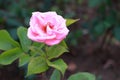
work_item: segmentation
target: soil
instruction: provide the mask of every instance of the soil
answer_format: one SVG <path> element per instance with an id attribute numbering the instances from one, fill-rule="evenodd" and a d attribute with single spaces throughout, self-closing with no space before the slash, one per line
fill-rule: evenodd
<path id="1" fill-rule="evenodd" d="M 120 62 L 119 55 L 120 57 L 119 51 L 120 53 L 120 48 L 117 48 L 117 50 L 115 49 L 113 49 L 113 47 L 111 47 L 111 51 L 112 50 L 114 51 L 108 52 L 110 51 L 99 51 L 98 53 L 94 54 L 84 54 L 80 52 L 82 51 L 78 50 L 76 55 L 67 54 L 66 53 L 63 57 L 69 66 L 67 71 L 66 73 L 66 77 L 70 76 L 70 75 L 75 73 L 78 72 L 89 72 L 97 76 L 96 77 L 97 79 L 95 80 L 120 80 Z M 67 80 L 66 78 L 65 80 Z"/>

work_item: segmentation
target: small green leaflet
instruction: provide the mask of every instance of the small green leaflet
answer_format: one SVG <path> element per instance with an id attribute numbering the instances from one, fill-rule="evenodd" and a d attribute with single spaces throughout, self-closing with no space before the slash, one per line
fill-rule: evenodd
<path id="1" fill-rule="evenodd" d="M 9 65 L 10 64 L 18 58 L 23 54 L 23 52 L 20 48 L 16 47 L 18 48 L 11 49 L 4 52 L 0 54 L 0 64 L 5 65 Z"/>
<path id="2" fill-rule="evenodd" d="M 80 20 L 81 19 L 66 19 L 66 25 L 69 26 L 74 23 Z"/>
<path id="3" fill-rule="evenodd" d="M 0 30 L 0 49 L 3 50 L 7 50 L 15 48 L 20 46 L 19 43 L 12 39 L 12 38 L 6 30 Z"/>

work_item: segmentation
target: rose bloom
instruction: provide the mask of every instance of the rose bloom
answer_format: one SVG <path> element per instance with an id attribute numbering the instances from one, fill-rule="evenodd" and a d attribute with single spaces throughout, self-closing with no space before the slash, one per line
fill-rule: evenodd
<path id="1" fill-rule="evenodd" d="M 30 20 L 30 27 L 28 28 L 28 32 L 27 34 L 28 38 L 36 42 L 42 42 L 46 44 L 51 46 L 57 44 L 58 44 L 65 38 L 66 38 L 67 35 L 69 31 L 66 26 L 66 20 L 61 16 L 56 14 L 56 12 L 43 12 L 45 13 L 39 12 L 34 12 L 33 11 L 32 16 Z"/>

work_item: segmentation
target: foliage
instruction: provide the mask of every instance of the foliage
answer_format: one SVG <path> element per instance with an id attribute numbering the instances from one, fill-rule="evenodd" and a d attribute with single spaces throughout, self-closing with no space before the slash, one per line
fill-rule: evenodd
<path id="1" fill-rule="evenodd" d="M 72 19 L 67 19 L 66 23 L 67 25 L 68 26 L 73 23 L 79 20 L 79 19 L 74 20 Z"/>
<path id="2" fill-rule="evenodd" d="M 29 76 L 29 75 L 43 72 L 47 70 L 49 66 L 53 67 L 60 70 L 64 75 L 65 69 L 66 71 L 67 65 L 61 60 L 57 60 L 54 62 L 50 62 L 50 60 L 58 57 L 62 54 L 67 51 L 66 45 L 65 48 L 62 44 L 61 46 L 57 45 L 51 47 L 47 47 L 45 50 L 37 50 L 40 48 L 37 48 L 37 46 L 34 46 L 30 40 L 28 39 L 26 33 L 27 35 L 27 29 L 23 27 L 19 27 L 17 30 L 17 33 L 20 40 L 20 43 L 18 44 L 19 43 L 15 41 L 9 36 L 7 35 L 9 35 L 6 30 L 1 30 L 2 34 L 1 32 L 0 36 L 4 35 L 3 40 L 4 38 L 6 39 L 1 41 L 2 45 L 1 43 L 1 49 L 3 50 L 7 50 L 1 54 L 0 57 L 0 64 L 5 65 L 11 64 L 14 61 L 19 58 L 20 60 L 19 65 L 21 66 L 27 63 L 28 63 L 28 69 L 27 76 Z M 11 41 L 12 41 L 10 44 L 10 45 L 15 45 L 16 42 L 17 44 L 17 45 L 12 47 L 11 46 L 9 51 L 9 47 L 5 47 L 9 45 L 9 44 L 5 44 Z M 31 47 L 31 46 L 36 49 L 38 49 L 36 50 L 29 48 Z M 60 68 L 59 64 L 60 65 L 63 64 L 63 68 L 62 65 Z M 19 45 L 20 45 L 21 46 L 16 46 Z M 41 46 L 40 44 L 39 46 Z M 6 41 L 8 42 L 5 42 Z M 3 45 L 5 46 L 2 46 Z"/>
<path id="3" fill-rule="evenodd" d="M 95 80 L 95 76 L 92 74 L 85 72 L 81 72 L 74 74 L 69 77 L 68 80 Z"/>
<path id="4" fill-rule="evenodd" d="M 14 62 L 15 60 L 19 59 L 19 67 L 21 67 L 25 65 L 26 64 L 28 64 L 27 68 L 27 72 L 26 77 L 27 77 L 34 74 L 42 73 L 46 71 L 51 67 L 56 69 L 60 71 L 63 76 L 67 68 L 67 64 L 61 59 L 56 59 L 59 58 L 64 52 L 68 52 L 68 48 L 66 44 L 63 39 L 63 41 L 60 44 L 51 46 L 44 45 L 43 43 L 32 42 L 32 41 L 28 39 L 27 34 L 27 28 L 23 27 L 19 27 L 17 30 L 17 35 L 19 39 L 19 42 L 18 42 L 13 39 L 12 38 L 6 30 L 0 30 L 0 35 L 1 39 L 0 42 L 0 49 L 3 50 L 4 50 L 4 52 L 0 54 L 0 64 L 3 65 L 8 65 Z M 79 20 L 77 20 L 67 19 L 67 23 L 66 24 L 67 26 L 72 24 L 76 22 L 77 21 Z M 59 73 L 57 71 L 58 77 L 60 77 Z M 54 78 L 54 74 L 51 78 L 51 79 Z M 55 59 L 57 60 L 52 60 Z M 56 73 L 55 71 L 54 73 Z"/>
<path id="5" fill-rule="evenodd" d="M 16 47 L 19 47 L 19 44 L 11 38 L 7 31 L 3 30 L 1 30 L 0 33 L 1 34 L 0 37 L 0 49 L 4 50 L 8 50 Z"/>
<path id="6" fill-rule="evenodd" d="M 18 39 L 16 34 L 16 29 L 20 26 L 28 26 L 29 18 L 30 17 L 32 12 L 37 10 L 40 11 L 51 11 L 49 10 L 55 11 L 59 14 L 62 15 L 67 18 L 72 18 L 76 16 L 78 16 L 80 15 L 76 13 L 76 10 L 78 10 L 85 1 L 83 0 L 54 0 L 56 1 L 50 0 L 44 0 L 39 1 L 35 0 L 1 0 L 0 3 L 0 23 L 1 27 L 3 27 L 9 31 L 12 37 L 14 37 L 14 39 Z M 82 29 L 87 28 L 89 32 L 90 37 L 91 36 L 95 38 L 93 39 L 100 37 L 100 36 L 105 34 L 108 29 L 112 28 L 111 30 L 113 37 L 114 38 L 118 40 L 119 40 L 120 37 L 116 35 L 120 32 L 119 28 L 118 30 L 116 29 L 120 26 L 119 21 L 120 19 L 119 14 L 120 16 L 119 7 L 118 8 L 120 0 L 94 0 L 89 0 L 87 1 L 88 5 L 88 9 L 94 9 L 97 15 L 88 21 L 88 23 L 86 20 L 85 24 L 83 23 L 81 23 L 81 27 L 84 28 Z M 78 36 L 80 37 L 70 35 L 69 38 L 71 45 L 75 45 L 73 46 L 76 47 L 78 43 L 78 39 L 83 35 L 81 33 L 80 36 Z M 77 30 L 71 31 L 71 34 L 74 34 L 79 35 L 79 33 L 84 32 L 78 28 Z M 83 18 L 87 19 L 88 17 L 88 15 L 84 14 L 83 13 Z M 9 7 L 7 6 L 5 5 L 9 5 Z M 79 5 L 80 7 L 78 7 Z M 74 29 L 76 29 L 75 27 Z M 17 4 L 18 3 L 20 4 Z"/>
<path id="7" fill-rule="evenodd" d="M 0 49 L 5 51 L 0 56 L 0 64 L 4 65 L 8 65 L 18 59 L 19 61 L 19 67 L 21 67 L 27 64 L 28 66 L 27 76 L 34 74 L 42 73 L 43 72 L 49 69 L 49 67 L 51 67 L 56 68 L 58 71 L 53 72 L 58 76 L 58 80 L 59 80 L 60 75 L 60 70 L 63 75 L 67 67 L 67 66 L 62 59 L 55 59 L 58 58 L 65 52 L 68 52 L 68 48 L 65 42 L 66 41 L 63 41 L 58 45 L 51 47 L 45 46 L 44 44 L 40 43 L 33 42 L 28 39 L 25 34 L 26 34 L 27 28 L 22 27 L 18 28 L 20 26 L 28 26 L 29 18 L 30 17 L 32 12 L 37 10 L 38 11 L 51 11 L 49 10 L 55 11 L 59 14 L 60 14 L 67 18 L 72 18 L 78 15 L 76 11 L 79 5 L 81 7 L 82 2 L 85 0 L 40 0 L 40 1 L 36 0 L 0 0 L 0 27 L 2 27 L 8 30 L 9 31 L 7 32 L 6 30 L 1 30 L 0 33 Z M 96 6 L 98 10 L 95 11 L 100 15 L 98 15 L 90 21 L 85 24 L 85 28 L 87 26 L 88 31 L 91 25 L 90 34 L 90 36 L 97 38 L 104 34 L 110 29 L 114 37 L 118 40 L 120 40 L 119 32 L 120 32 L 119 26 L 120 26 L 119 22 L 120 18 L 119 15 L 119 11 L 115 10 L 113 5 L 115 1 L 111 0 L 88 0 L 88 6 L 91 8 L 96 8 Z M 74 46 L 74 47 L 78 47 L 78 39 L 83 35 L 83 31 L 78 28 L 79 29 L 75 30 L 69 34 L 67 42 Z M 76 22 L 78 19 L 75 20 L 71 19 L 67 19 L 67 23 L 66 21 L 67 26 L 68 26 L 72 23 Z M 56 79 L 54 74 L 51 78 L 51 80 Z M 19 42 L 18 42 L 13 39 L 19 40 Z M 63 66 L 58 66 L 61 64 L 63 64 Z M 11 37 L 8 33 L 8 32 L 11 34 Z M 84 17 L 87 18 L 86 14 Z M 36 67 L 36 68 L 34 67 L 35 65 Z M 5 5 L 10 5 L 8 6 Z M 14 39 L 11 38 L 13 37 Z M 108 11 L 107 9 L 108 7 Z M 41 57 L 42 55 L 42 59 Z M 41 66 L 41 70 L 40 68 Z"/>
<path id="8" fill-rule="evenodd" d="M 27 0 L 17 0 L 19 1 L 13 0 L 4 0 L 6 1 L 2 0 L 0 2 L 0 9 L 1 7 L 0 12 L 0 22 L 1 26 L 8 30 L 11 34 L 11 36 L 15 38 L 16 39 L 17 39 L 17 35 L 14 33 L 16 33 L 16 29 L 20 26 L 24 26 L 28 25 L 30 14 L 31 16 L 31 12 L 35 9 L 33 8 L 28 6 L 29 3 L 32 3 L 30 2 L 25 1 Z M 7 6 L 5 5 L 9 5 L 9 7 Z"/>
<path id="9" fill-rule="evenodd" d="M 35 11 L 43 11 L 41 12 L 50 11 L 55 11 L 59 14 L 65 17 L 66 18 L 72 18 L 76 16 L 75 8 L 74 7 L 74 3 L 76 6 L 76 7 L 80 5 L 83 1 L 84 0 L 75 0 L 77 1 L 71 0 L 54 0 L 56 1 L 52 0 L 39 0 L 41 1 L 33 0 L 4 0 L 6 1 L 2 0 L 0 2 L 0 27 L 2 27 L 8 30 L 8 31 L 11 35 L 13 38 L 17 40 L 18 38 L 17 34 L 16 36 L 17 29 L 19 26 L 23 26 L 28 27 L 29 25 L 29 19 L 31 15 L 32 12 Z M 77 42 L 77 40 L 76 40 L 79 37 L 74 37 L 77 38 L 74 40 L 71 36 L 70 38 L 73 46 L 75 42 L 76 44 Z M 5 6 L 8 5 L 10 6 Z M 72 4 L 73 6 L 71 6 Z M 72 34 L 72 31 L 71 32 Z M 79 34 L 79 31 L 78 32 Z M 74 35 L 74 32 L 73 33 Z"/>
<path id="10" fill-rule="evenodd" d="M 74 74 L 73 74 L 70 76 L 69 76 L 67 80 L 96 80 L 94 75 L 90 73 L 86 72 L 79 72 Z M 54 70 L 50 78 L 50 80 L 61 80 L 60 73 L 58 70 Z"/>
<path id="11" fill-rule="evenodd" d="M 50 80 L 60 80 L 61 79 L 61 75 L 59 71 L 55 69 L 52 74 L 50 78 Z"/>
<path id="12" fill-rule="evenodd" d="M 90 31 L 90 35 L 91 35 L 96 38 L 100 37 L 100 36 L 108 34 L 107 35 L 108 37 L 111 33 L 112 38 L 114 38 L 119 41 L 120 41 L 120 36 L 118 36 L 120 31 L 119 27 L 120 27 L 119 21 L 120 19 L 119 15 L 120 13 L 118 10 L 118 7 L 116 6 L 120 5 L 118 3 L 120 2 L 119 0 L 113 1 L 115 0 L 94 0 L 96 1 L 92 0 L 89 0 L 88 3 L 89 7 L 94 8 L 98 7 L 97 8 L 97 10 L 96 10 L 98 15 L 96 16 L 94 17 L 96 18 L 91 19 L 91 21 L 89 23 L 92 27 Z"/>

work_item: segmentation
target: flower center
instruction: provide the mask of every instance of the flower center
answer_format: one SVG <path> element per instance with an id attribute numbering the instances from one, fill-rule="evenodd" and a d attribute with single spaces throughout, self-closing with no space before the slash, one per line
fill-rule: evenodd
<path id="1" fill-rule="evenodd" d="M 49 22 L 48 21 L 47 26 L 48 26 L 52 29 L 55 27 Z"/>
<path id="2" fill-rule="evenodd" d="M 44 33 L 48 32 L 47 31 L 47 27 L 49 27 L 51 29 L 55 28 L 54 27 L 49 21 L 43 28 Z"/>

